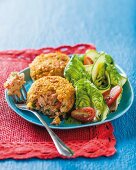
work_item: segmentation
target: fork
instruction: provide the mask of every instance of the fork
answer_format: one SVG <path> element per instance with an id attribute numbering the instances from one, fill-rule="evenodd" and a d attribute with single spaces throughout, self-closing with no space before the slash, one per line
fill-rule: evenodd
<path id="1" fill-rule="evenodd" d="M 40 115 L 39 113 L 34 110 L 32 110 L 28 109 L 26 104 L 27 94 L 26 90 L 24 86 L 25 85 L 23 85 L 20 91 L 21 95 L 20 99 L 17 95 L 13 95 L 11 96 L 15 104 L 15 105 L 18 109 L 28 111 L 32 113 L 36 116 L 46 129 L 53 141 L 55 145 L 57 150 L 61 155 L 70 157 L 71 156 L 75 153 L 69 148 L 69 147 L 65 145 L 63 141 L 54 133 L 44 120 Z"/>

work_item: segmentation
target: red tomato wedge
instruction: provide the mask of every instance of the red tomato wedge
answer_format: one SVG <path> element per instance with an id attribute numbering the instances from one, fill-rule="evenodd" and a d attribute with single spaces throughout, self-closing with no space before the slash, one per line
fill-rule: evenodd
<path id="1" fill-rule="evenodd" d="M 87 56 L 85 56 L 84 59 L 84 65 L 89 65 L 93 64 L 93 62 L 91 58 Z"/>
<path id="2" fill-rule="evenodd" d="M 95 114 L 95 110 L 91 107 L 83 107 L 85 108 L 77 109 L 71 112 L 71 116 L 77 120 L 78 120 L 84 123 L 88 122 L 92 122 L 93 118 L 94 120 Z"/>
<path id="3" fill-rule="evenodd" d="M 109 90 L 104 93 L 103 95 L 106 102 L 109 107 L 114 103 L 121 93 L 122 92 L 122 88 L 118 85 Z"/>
<path id="4" fill-rule="evenodd" d="M 111 89 L 103 93 L 103 96 L 105 100 L 107 96 L 108 97 L 110 93 Z"/>

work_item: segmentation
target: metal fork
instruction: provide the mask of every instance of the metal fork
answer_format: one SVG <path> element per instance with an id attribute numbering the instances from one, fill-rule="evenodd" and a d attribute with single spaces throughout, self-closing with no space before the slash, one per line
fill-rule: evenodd
<path id="1" fill-rule="evenodd" d="M 17 95 L 16 97 L 16 95 L 12 96 L 14 102 L 17 108 L 23 110 L 28 111 L 32 113 L 36 116 L 46 129 L 48 132 L 54 143 L 56 147 L 56 148 L 61 155 L 70 157 L 71 156 L 75 153 L 70 149 L 70 148 L 66 146 L 62 140 L 53 132 L 44 120 L 40 115 L 39 113 L 33 110 L 29 110 L 26 105 L 27 94 L 26 90 L 24 86 L 23 85 L 21 91 L 20 89 L 21 95 L 20 99 Z"/>

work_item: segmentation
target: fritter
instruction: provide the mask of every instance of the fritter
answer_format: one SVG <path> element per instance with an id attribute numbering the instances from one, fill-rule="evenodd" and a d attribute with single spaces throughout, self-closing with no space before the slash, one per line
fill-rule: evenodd
<path id="1" fill-rule="evenodd" d="M 44 76 L 59 76 L 64 77 L 63 73 L 64 71 L 64 69 L 70 58 L 65 54 L 58 52 L 54 53 L 44 54 L 42 54 L 36 57 L 30 65 L 29 64 L 30 70 L 30 75 L 33 80 L 36 80 Z"/>
<path id="2" fill-rule="evenodd" d="M 59 76 L 45 76 L 47 77 L 43 77 L 35 81 L 30 88 L 28 92 L 27 99 L 27 106 L 28 108 L 38 110 L 42 112 L 43 114 L 48 115 L 53 118 L 55 118 L 53 122 L 55 124 L 59 124 L 60 122 L 58 118 L 59 118 L 59 116 L 63 115 L 67 112 L 71 110 L 74 104 L 75 98 L 75 90 L 71 83 L 69 83 L 66 79 Z M 55 122 L 57 119 L 57 123 Z"/>

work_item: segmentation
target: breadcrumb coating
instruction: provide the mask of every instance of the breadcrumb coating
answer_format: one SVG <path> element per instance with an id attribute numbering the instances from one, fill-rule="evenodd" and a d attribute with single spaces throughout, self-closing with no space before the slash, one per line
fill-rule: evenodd
<path id="1" fill-rule="evenodd" d="M 65 54 L 58 52 L 54 53 L 44 54 L 42 54 L 36 57 L 30 65 L 29 64 L 30 70 L 30 75 L 33 80 L 36 80 L 44 76 L 59 76 L 64 77 L 63 73 L 64 71 L 64 69 L 70 58 Z"/>
<path id="2" fill-rule="evenodd" d="M 70 84 L 68 80 L 59 76 L 45 76 L 47 77 L 43 77 L 35 81 L 32 85 L 27 94 L 27 105 L 29 108 L 33 108 L 33 105 L 38 101 L 39 101 L 43 103 L 44 102 L 48 102 L 50 97 L 51 99 L 53 94 L 53 96 L 56 94 L 57 101 L 60 103 L 60 112 L 67 112 L 73 107 L 75 99 L 75 90 L 71 83 Z M 43 101 L 43 102 L 41 101 L 40 97 L 43 96 L 45 101 Z M 45 95 L 49 94 L 50 91 L 50 95 L 47 99 L 47 96 Z M 50 107 L 51 109 L 51 106 Z"/>

